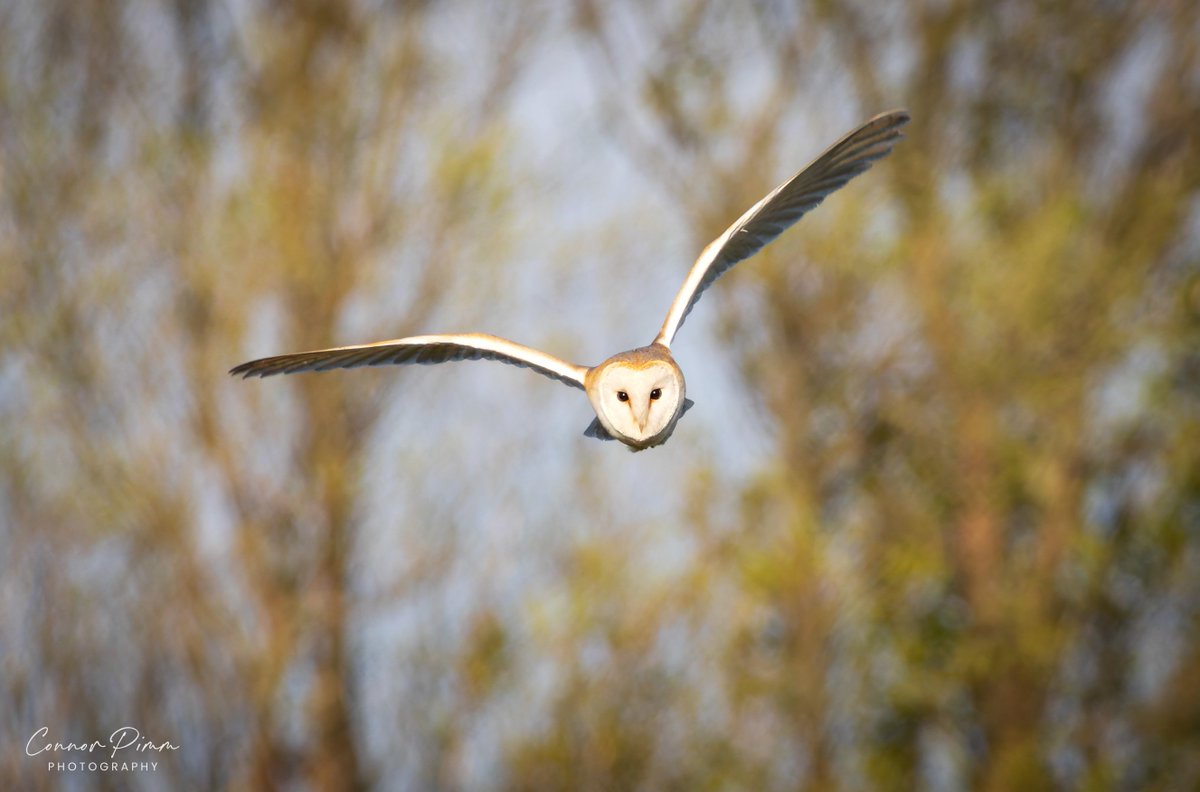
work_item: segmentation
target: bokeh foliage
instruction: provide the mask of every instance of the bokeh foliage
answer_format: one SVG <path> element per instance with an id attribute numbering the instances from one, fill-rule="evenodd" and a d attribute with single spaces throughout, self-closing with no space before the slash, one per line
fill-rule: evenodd
<path id="1" fill-rule="evenodd" d="M 0 4 L 0 611 L 0 786 L 50 788 L 64 782 L 20 749 L 41 724 L 61 738 L 97 739 L 123 723 L 183 745 L 154 776 L 73 778 L 78 786 L 219 788 L 1192 789 L 1200 784 L 1200 18 L 1195 3 L 994 2 L 729 4 L 708 0 L 555 4 L 244 2 L 48 2 Z M 694 252 L 789 172 L 856 121 L 896 105 L 915 117 L 898 151 L 709 293 L 684 332 L 710 338 L 703 352 L 727 361 L 741 412 L 690 414 L 668 447 L 634 456 L 577 437 L 584 413 L 557 413 L 562 389 L 505 372 L 363 372 L 240 384 L 223 371 L 251 355 L 477 325 L 588 363 L 614 351 L 628 323 L 654 333 L 641 297 L 683 275 L 665 254 Z M 541 87 L 559 82 L 589 110 L 560 137 Z M 597 174 L 601 148 L 625 163 L 638 189 L 614 199 Z"/>

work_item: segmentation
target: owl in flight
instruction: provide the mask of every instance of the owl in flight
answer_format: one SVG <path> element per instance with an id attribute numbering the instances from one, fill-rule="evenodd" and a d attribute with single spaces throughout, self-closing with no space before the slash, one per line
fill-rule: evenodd
<path id="1" fill-rule="evenodd" d="M 274 356 L 243 363 L 229 373 L 246 377 L 390 364 L 430 364 L 461 360 L 488 359 L 523 367 L 586 392 L 596 417 L 583 434 L 602 440 L 619 440 L 635 452 L 666 443 L 681 416 L 694 404 L 685 397 L 685 380 L 669 349 L 684 320 L 705 289 L 739 261 L 751 257 L 835 191 L 887 154 L 902 137 L 900 130 L 911 118 L 907 112 L 899 110 L 880 114 L 843 137 L 809 165 L 754 205 L 700 254 L 671 305 L 658 334 L 650 345 L 619 353 L 592 367 L 573 364 L 548 354 L 493 335 L 475 333 L 416 336 L 367 344 Z"/>

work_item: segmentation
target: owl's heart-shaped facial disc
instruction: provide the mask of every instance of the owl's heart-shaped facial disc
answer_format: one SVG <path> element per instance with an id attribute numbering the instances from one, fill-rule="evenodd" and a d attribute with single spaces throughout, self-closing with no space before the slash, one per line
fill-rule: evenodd
<path id="1" fill-rule="evenodd" d="M 670 436 L 685 400 L 685 385 L 682 373 L 664 347 L 642 347 L 616 355 L 595 368 L 589 376 L 587 389 L 592 405 L 603 428 L 613 437 L 636 449 L 648 448 L 662 443 Z"/>

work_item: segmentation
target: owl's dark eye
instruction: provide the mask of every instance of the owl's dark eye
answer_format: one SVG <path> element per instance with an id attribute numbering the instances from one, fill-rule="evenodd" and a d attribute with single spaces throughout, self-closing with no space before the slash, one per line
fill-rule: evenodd
<path id="1" fill-rule="evenodd" d="M 629 399 L 628 393 L 624 391 L 617 391 L 617 397 L 620 402 L 627 402 Z"/>
<path id="2" fill-rule="evenodd" d="M 661 398 L 663 392 L 658 388 L 654 388 L 650 393 L 650 400 L 657 400 Z"/>

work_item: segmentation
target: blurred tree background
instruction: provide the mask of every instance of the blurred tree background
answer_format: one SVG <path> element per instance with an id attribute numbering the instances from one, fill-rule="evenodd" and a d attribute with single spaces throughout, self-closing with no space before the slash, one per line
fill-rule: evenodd
<path id="1" fill-rule="evenodd" d="M 580 0 L 574 3 L 6 0 L 0 17 L 0 788 L 261 789 L 1198 789 L 1200 774 L 1200 7 L 1191 2 L 763 2 Z M 252 356 L 434 331 L 492 331 L 586 364 L 649 340 L 695 253 L 747 207 L 861 119 L 900 105 L 915 118 L 897 152 L 707 294 L 675 346 L 697 403 L 668 446 L 635 456 L 580 437 L 592 414 L 577 394 L 512 368 L 483 364 L 234 381 L 225 370 Z M 102 739 L 124 724 L 182 747 L 144 774 L 54 773 L 23 747 L 41 725 L 60 741 Z"/>

